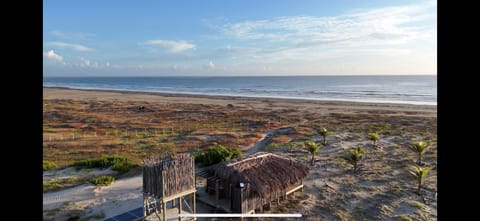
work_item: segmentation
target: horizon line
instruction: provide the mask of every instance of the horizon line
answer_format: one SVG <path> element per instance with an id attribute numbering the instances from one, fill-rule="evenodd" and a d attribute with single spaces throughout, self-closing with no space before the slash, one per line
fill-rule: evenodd
<path id="1" fill-rule="evenodd" d="M 135 77 L 145 78 L 152 77 L 313 77 L 326 76 L 330 77 L 341 76 L 351 77 L 360 76 L 437 76 L 436 72 L 435 74 L 339 74 L 317 75 L 224 75 L 220 76 L 216 75 L 125 75 L 117 76 L 105 75 L 85 76 L 81 76 L 77 75 L 73 76 L 63 76 L 59 75 L 51 76 L 42 76 L 43 78 L 58 77 L 72 78 L 76 78 L 93 77 L 91 78 L 100 77 L 112 77 L 110 78 Z"/>

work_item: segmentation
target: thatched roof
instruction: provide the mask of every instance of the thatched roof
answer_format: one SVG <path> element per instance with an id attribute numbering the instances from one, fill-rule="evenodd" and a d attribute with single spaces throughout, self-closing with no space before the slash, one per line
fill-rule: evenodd
<path id="1" fill-rule="evenodd" d="M 272 193 L 283 192 L 289 187 L 290 187 L 306 177 L 309 173 L 309 168 L 301 163 L 270 153 L 263 152 L 259 152 L 254 154 L 230 161 L 219 164 L 212 169 L 214 173 L 217 177 L 225 179 L 236 185 L 240 182 L 243 182 L 247 184 L 251 191 L 258 193 L 259 196 L 263 198 L 268 198 Z"/>

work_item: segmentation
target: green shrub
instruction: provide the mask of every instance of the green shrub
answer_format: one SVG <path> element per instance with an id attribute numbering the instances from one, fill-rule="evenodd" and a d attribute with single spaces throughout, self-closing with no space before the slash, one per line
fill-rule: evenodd
<path id="1" fill-rule="evenodd" d="M 47 160 L 43 160 L 43 171 L 44 171 L 56 168 L 58 166 L 55 163 Z"/>
<path id="2" fill-rule="evenodd" d="M 112 176 L 102 176 L 94 178 L 93 178 L 89 181 L 95 185 L 107 186 L 111 184 L 115 181 L 115 178 Z"/>
<path id="3" fill-rule="evenodd" d="M 107 168 L 111 167 L 112 169 L 121 173 L 124 173 L 130 171 L 128 170 L 134 166 L 129 162 L 130 161 L 126 158 L 121 156 L 115 155 L 111 155 L 113 156 L 105 156 L 98 159 L 88 159 L 75 162 L 72 166 L 76 167 L 77 169 L 86 168 Z"/>
<path id="4" fill-rule="evenodd" d="M 43 191 L 45 192 L 58 189 L 62 187 L 62 185 L 60 181 L 58 180 L 54 180 L 47 182 L 43 182 Z"/>
<path id="5" fill-rule="evenodd" d="M 403 221 L 411 221 L 412 219 L 407 215 L 402 215 L 404 214 L 400 215 L 399 215 L 395 217 L 397 219 Z"/>
<path id="6" fill-rule="evenodd" d="M 71 177 L 67 179 L 66 183 L 75 183 L 81 180 L 77 177 Z"/>
<path id="7" fill-rule="evenodd" d="M 240 157 L 244 154 L 238 148 L 234 148 L 226 147 L 222 145 L 218 145 L 216 146 L 210 147 L 205 151 L 195 151 L 193 154 L 195 158 L 195 161 L 201 166 L 208 166 L 233 159 L 236 158 Z"/>
<path id="8" fill-rule="evenodd" d="M 95 214 L 93 217 L 93 218 L 98 220 L 99 219 L 104 219 L 106 217 L 104 213 L 102 212 L 98 214 Z"/>

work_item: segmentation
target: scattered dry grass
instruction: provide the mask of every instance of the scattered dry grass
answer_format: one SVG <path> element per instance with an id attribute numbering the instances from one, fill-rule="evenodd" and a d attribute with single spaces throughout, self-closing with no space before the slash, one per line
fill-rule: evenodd
<path id="1" fill-rule="evenodd" d="M 216 143 L 231 147 L 245 147 L 251 145 L 260 139 L 265 131 L 276 128 L 291 126 L 295 128 L 293 132 L 274 137 L 265 150 L 287 157 L 293 158 L 310 166 L 310 154 L 300 145 L 307 140 L 322 141 L 317 131 L 324 126 L 333 133 L 328 136 L 328 144 L 320 149 L 309 175 L 304 181 L 305 189 L 277 205 L 273 203 L 270 212 L 301 212 L 307 220 L 437 220 L 437 205 L 435 195 L 437 187 L 437 171 L 436 166 L 437 152 L 436 139 L 437 118 L 414 109 L 400 111 L 377 107 L 351 110 L 347 106 L 340 110 L 334 107 L 312 106 L 293 106 L 275 102 L 254 108 L 247 102 L 238 101 L 232 106 L 212 104 L 160 103 L 139 101 L 44 99 L 45 106 L 43 123 L 44 135 L 43 149 L 44 159 L 56 163 L 60 169 L 78 160 L 91 159 L 114 154 L 126 157 L 135 164 L 140 164 L 140 159 L 146 156 L 167 152 L 188 152 L 199 149 L 203 150 Z M 425 181 L 424 189 L 421 196 L 415 194 L 415 181 L 410 178 L 406 169 L 415 163 L 416 155 L 407 148 L 409 143 L 428 139 L 434 143 L 425 154 L 423 159 L 432 169 Z M 364 145 L 368 152 L 360 162 L 357 175 L 352 173 L 352 166 L 342 159 L 346 149 L 360 145 Z M 379 148 L 374 148 L 367 139 L 367 132 L 380 131 Z M 143 105 L 147 110 L 141 113 L 135 108 Z M 59 184 L 52 181 L 46 186 L 54 187 Z"/>

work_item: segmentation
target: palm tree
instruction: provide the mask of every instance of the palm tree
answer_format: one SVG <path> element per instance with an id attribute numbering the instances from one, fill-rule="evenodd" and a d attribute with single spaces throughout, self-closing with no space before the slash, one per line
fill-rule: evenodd
<path id="1" fill-rule="evenodd" d="M 329 131 L 325 128 L 321 128 L 320 131 L 321 136 L 322 134 L 323 140 L 323 145 L 326 145 L 326 136 L 330 134 L 331 132 Z"/>
<path id="2" fill-rule="evenodd" d="M 307 147 L 308 151 L 312 154 L 312 158 L 311 162 L 312 166 L 314 166 L 315 160 L 315 155 L 319 150 L 319 145 L 315 143 L 312 141 L 306 141 L 305 144 Z"/>
<path id="3" fill-rule="evenodd" d="M 379 139 L 379 135 L 378 132 L 371 132 L 373 133 L 368 133 L 368 139 L 372 141 L 373 142 L 373 146 L 376 147 L 376 143 Z"/>
<path id="4" fill-rule="evenodd" d="M 367 152 L 365 148 L 363 146 L 359 145 L 357 147 L 349 149 L 347 155 L 343 156 L 346 161 L 354 166 L 354 173 L 356 173 L 357 169 L 358 162 L 362 159 L 363 154 Z"/>
<path id="5" fill-rule="evenodd" d="M 409 172 L 416 181 L 417 179 L 418 185 L 417 193 L 420 194 L 420 190 L 423 183 L 424 179 L 427 175 L 430 170 L 430 168 L 426 167 L 414 166 L 414 168 L 413 166 Z"/>
<path id="6" fill-rule="evenodd" d="M 354 148 L 354 150 L 362 154 L 368 153 L 367 152 L 366 148 L 362 145 L 356 145 L 358 146 Z"/>
<path id="7" fill-rule="evenodd" d="M 422 141 L 423 142 L 418 142 L 410 144 L 409 147 L 411 150 L 417 153 L 418 153 L 418 160 L 417 164 L 421 166 L 422 164 L 422 156 L 425 151 L 431 146 L 431 144 L 430 142 L 426 142 Z"/>

